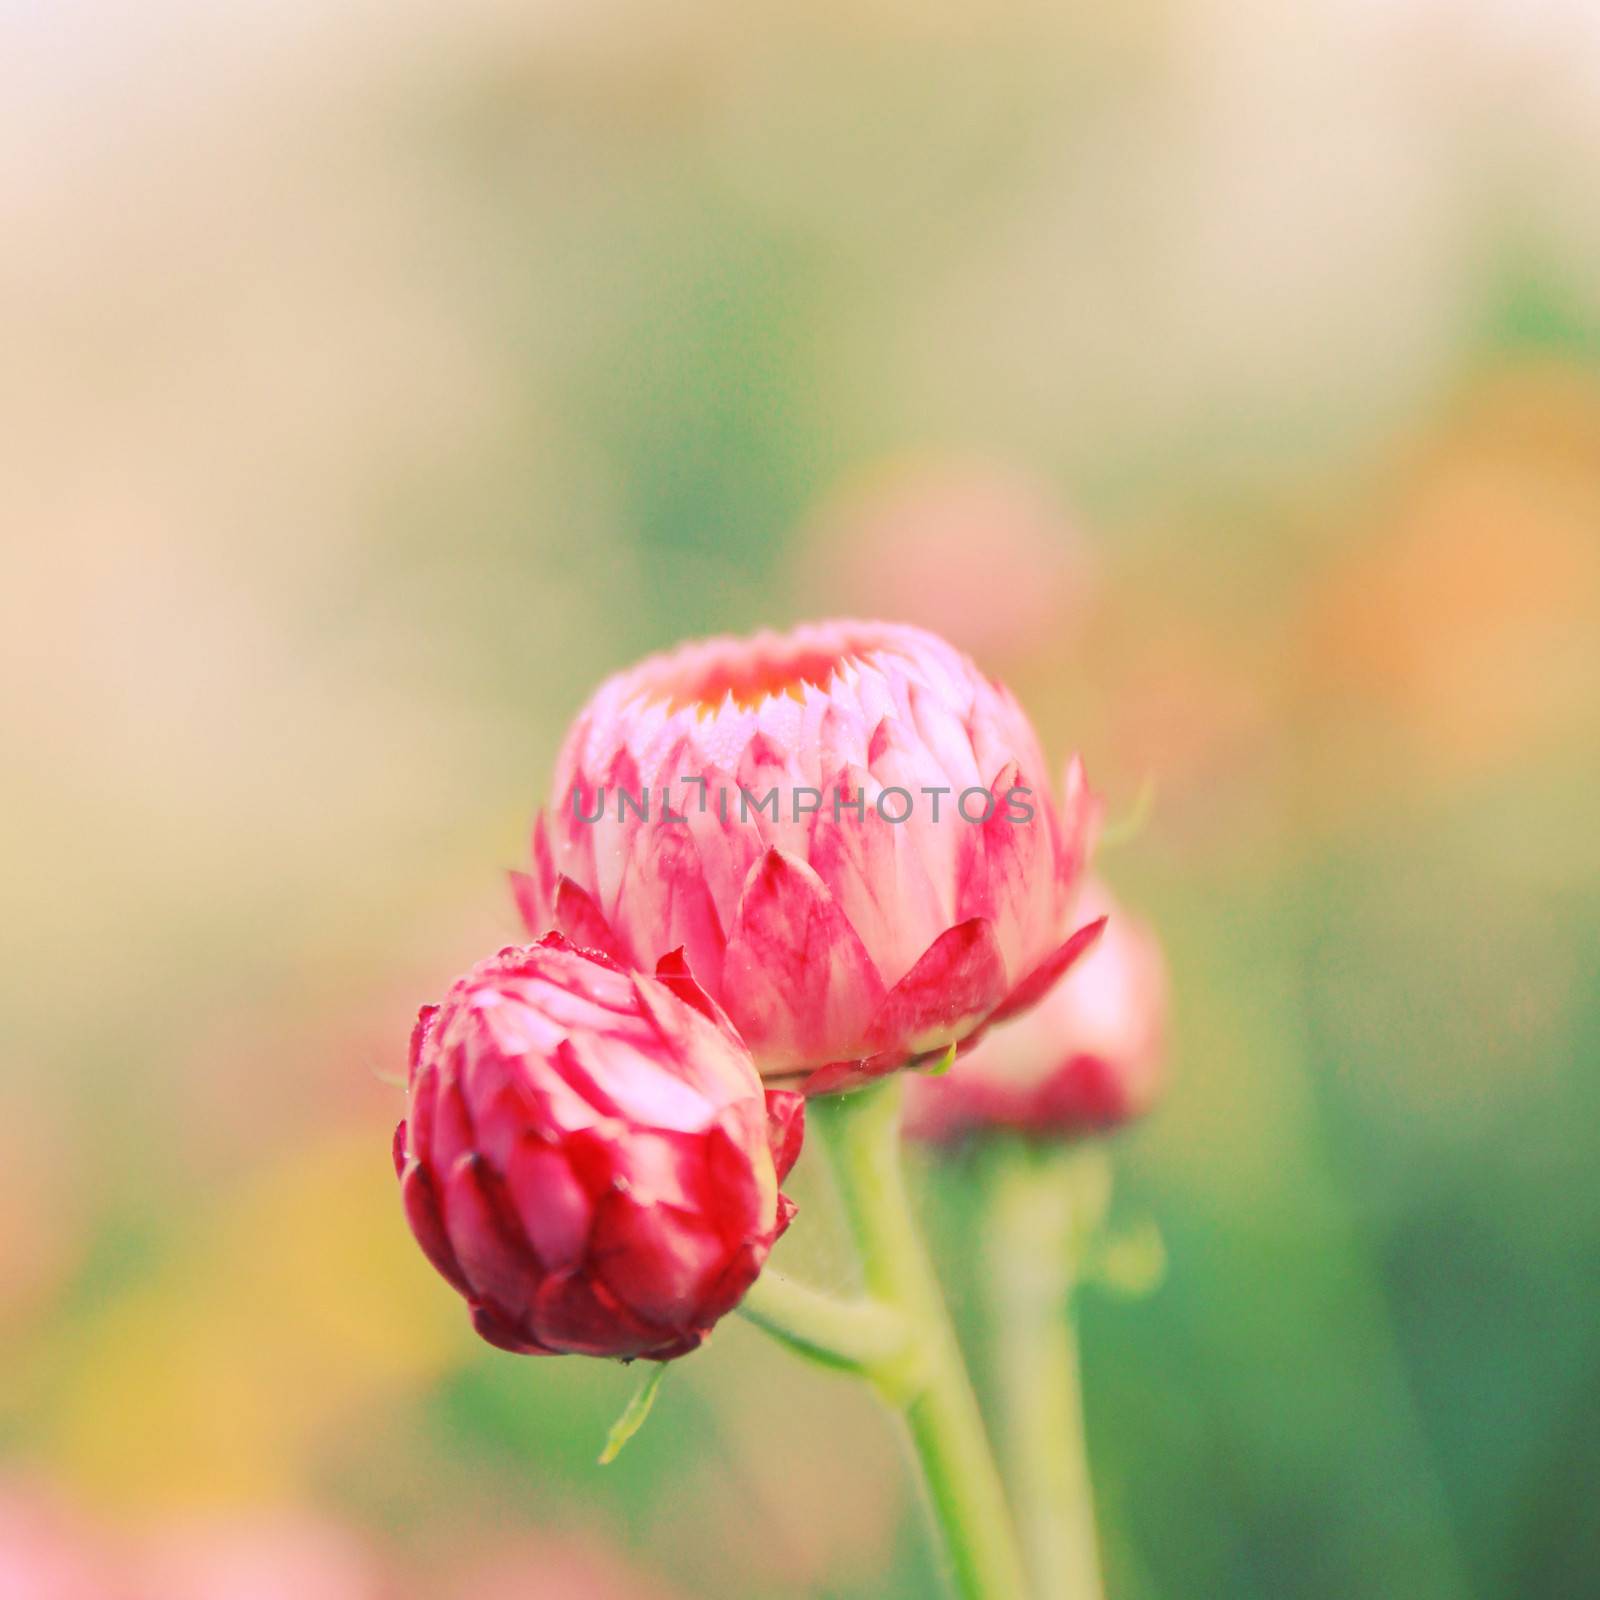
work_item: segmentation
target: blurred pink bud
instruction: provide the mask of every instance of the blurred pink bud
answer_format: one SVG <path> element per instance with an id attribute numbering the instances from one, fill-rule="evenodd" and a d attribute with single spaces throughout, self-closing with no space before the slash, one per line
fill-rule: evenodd
<path id="1" fill-rule="evenodd" d="M 747 638 L 713 638 L 650 658 L 603 684 L 576 720 L 560 755 L 551 803 L 534 828 L 534 872 L 515 881 L 529 929 L 553 927 L 627 965 L 646 969 L 680 946 L 696 978 L 730 1015 L 766 1078 L 802 1078 L 805 1093 L 833 1092 L 943 1050 L 1041 997 L 1084 945 L 1060 935 L 1097 812 L 1076 760 L 1058 809 L 1034 730 L 1011 694 L 940 638 L 905 624 L 835 621 Z"/>
<path id="2" fill-rule="evenodd" d="M 135 1562 L 141 1578 L 136 1590 L 142 1600 L 381 1600 L 393 1593 L 367 1545 L 355 1532 L 308 1515 L 281 1514 L 172 1523 L 152 1532 Z"/>
<path id="3" fill-rule="evenodd" d="M 808 596 L 824 589 L 831 604 L 865 608 L 926 626 L 982 658 L 1013 664 L 1040 652 L 1057 651 L 1079 631 L 1096 586 L 1093 553 L 1081 532 L 1064 514 L 1046 488 L 1022 473 L 985 461 L 931 457 L 894 461 L 846 487 L 822 508 L 798 541 L 795 579 Z"/>
<path id="4" fill-rule="evenodd" d="M 794 1210 L 777 1188 L 799 1151 L 804 1105 L 794 1093 L 765 1092 L 743 1045 L 676 956 L 668 956 L 655 977 L 630 972 L 553 934 L 534 947 L 506 949 L 458 981 L 441 1006 L 423 1008 L 412 1038 L 408 1119 L 396 1129 L 395 1158 L 410 1226 L 431 1262 L 469 1301 L 476 1330 L 492 1344 L 517 1352 L 670 1359 L 693 1349 L 746 1292 Z"/>
<path id="5" fill-rule="evenodd" d="M 906 1127 L 913 1136 L 941 1142 L 987 1127 L 1057 1137 L 1108 1128 L 1146 1112 L 1162 1085 L 1168 980 L 1160 946 L 1151 928 L 1116 906 L 1101 883 L 1090 881 L 1075 915 L 1107 918 L 1104 934 L 1075 970 L 1042 1002 L 1024 1017 L 987 1035 L 979 1047 L 942 1077 L 918 1077 L 910 1087 Z"/>
<path id="6" fill-rule="evenodd" d="M 446 1594 L 449 1600 L 523 1600 L 535 1592 L 540 1600 L 672 1600 L 670 1591 L 650 1574 L 631 1565 L 620 1552 L 594 1540 L 537 1534 L 504 1544 L 487 1555 L 464 1551 L 451 1568 Z"/>
<path id="7" fill-rule="evenodd" d="M 0 1600 L 132 1600 L 129 1589 L 114 1578 L 117 1566 L 110 1549 L 99 1533 L 68 1513 L 51 1498 L 27 1486 L 0 1486 Z"/>

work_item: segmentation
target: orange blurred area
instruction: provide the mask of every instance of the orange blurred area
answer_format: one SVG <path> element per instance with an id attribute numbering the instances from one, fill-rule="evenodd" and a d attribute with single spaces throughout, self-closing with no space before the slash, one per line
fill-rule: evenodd
<path id="1" fill-rule="evenodd" d="M 1592 376 L 1549 363 L 1497 373 L 1469 390 L 1462 403 L 1374 509 L 1358 551 L 1339 561 L 1318 586 L 1307 631 L 1312 682 L 1335 716 L 1390 722 L 1413 762 L 1444 779 L 1517 758 L 1576 729 L 1600 689 L 1600 388 Z"/>

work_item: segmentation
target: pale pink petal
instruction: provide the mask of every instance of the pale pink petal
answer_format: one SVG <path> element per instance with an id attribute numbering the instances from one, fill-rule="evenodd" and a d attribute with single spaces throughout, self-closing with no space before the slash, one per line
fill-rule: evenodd
<path id="1" fill-rule="evenodd" d="M 961 920 L 982 916 L 994 926 L 1008 973 L 1014 976 L 1044 938 L 1059 925 L 1059 900 L 1049 826 L 1041 810 L 1024 822 L 1007 799 L 1021 783 L 1019 769 L 1011 762 L 985 787 L 987 802 L 968 795 L 968 812 L 980 816 L 987 807 L 988 819 L 975 824 L 960 820 L 957 878 L 957 915 Z"/>
<path id="2" fill-rule="evenodd" d="M 634 889 L 619 902 L 618 923 L 638 965 L 648 967 L 667 949 L 683 947 L 694 970 L 713 986 L 719 980 L 726 941 L 723 927 L 706 882 L 696 844 L 686 825 L 671 824 L 636 834 L 627 879 Z"/>
<path id="3" fill-rule="evenodd" d="M 994 1012 L 989 1021 L 997 1023 L 1023 1012 L 1043 998 L 1075 963 L 1092 948 L 1106 927 L 1107 918 L 1102 916 L 1076 931 L 1030 973 L 1022 979 Z"/>
<path id="4" fill-rule="evenodd" d="M 540 895 L 547 900 L 550 887 L 553 883 L 556 873 L 551 846 L 549 822 L 545 812 L 541 809 L 535 820 L 532 849 L 535 885 Z"/>
<path id="5" fill-rule="evenodd" d="M 819 1061 L 833 1039 L 864 1040 L 867 1024 L 882 1001 L 884 984 L 857 934 L 815 871 L 781 852 L 771 850 L 750 872 L 725 960 L 723 988 L 734 1024 L 759 1061 L 769 1057 L 788 1062 Z"/>
<path id="6" fill-rule="evenodd" d="M 534 875 L 513 870 L 508 875 L 515 905 L 521 922 L 530 936 L 537 937 L 549 930 L 551 919 L 547 902 Z"/>
<path id="7" fill-rule="evenodd" d="M 928 853 L 917 833 L 918 821 L 891 824 L 873 807 L 865 773 L 860 768 L 843 768 L 826 785 L 824 802 L 812 822 L 807 858 L 869 950 L 886 982 L 894 982 L 908 970 L 926 946 L 925 928 L 950 922 L 928 864 Z M 853 804 L 859 796 L 866 800 L 864 818 L 857 815 Z"/>

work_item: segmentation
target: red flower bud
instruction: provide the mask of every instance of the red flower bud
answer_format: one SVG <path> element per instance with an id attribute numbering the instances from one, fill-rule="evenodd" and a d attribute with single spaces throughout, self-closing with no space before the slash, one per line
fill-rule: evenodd
<path id="1" fill-rule="evenodd" d="M 396 1129 L 395 1154 L 408 1221 L 430 1262 L 470 1302 L 475 1328 L 489 1343 L 517 1352 L 670 1359 L 694 1349 L 747 1291 L 795 1208 L 777 1188 L 799 1151 L 804 1103 L 793 1093 L 766 1093 L 744 1046 L 677 957 L 667 957 L 657 977 L 634 974 L 553 934 L 535 946 L 508 948 L 459 979 L 441 1006 L 422 1008 L 411 1044 L 408 1118 Z"/>

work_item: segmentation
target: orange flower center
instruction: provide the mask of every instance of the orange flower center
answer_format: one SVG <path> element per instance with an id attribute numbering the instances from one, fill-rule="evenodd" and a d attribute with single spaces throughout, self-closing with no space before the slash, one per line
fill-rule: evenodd
<path id="1" fill-rule="evenodd" d="M 806 686 L 825 691 L 841 668 L 865 659 L 872 642 L 841 637 L 820 641 L 766 634 L 750 639 L 712 640 L 661 662 L 646 687 L 646 697 L 675 711 L 691 706 L 702 716 L 711 716 L 729 700 L 741 710 L 753 710 L 769 700 L 786 697 L 803 702 Z"/>

